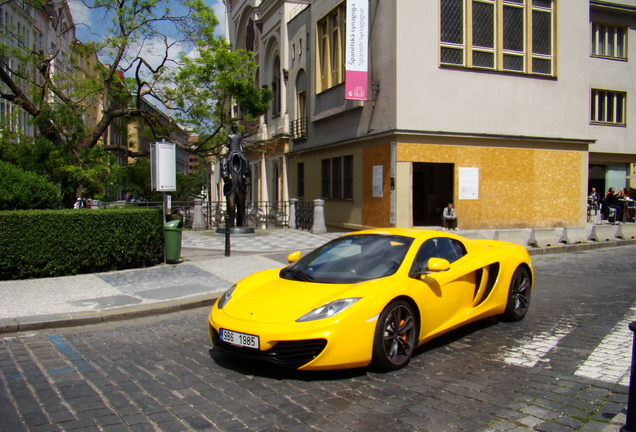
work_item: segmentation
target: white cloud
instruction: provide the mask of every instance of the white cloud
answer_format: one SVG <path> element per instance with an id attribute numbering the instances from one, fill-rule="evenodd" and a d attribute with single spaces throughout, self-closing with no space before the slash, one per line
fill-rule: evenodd
<path id="1" fill-rule="evenodd" d="M 68 5 L 72 15 L 73 21 L 76 25 L 81 24 L 91 27 L 91 14 L 89 9 L 82 1 L 78 0 L 69 0 Z"/>
<path id="2" fill-rule="evenodd" d="M 219 22 L 219 24 L 215 30 L 215 33 L 219 35 L 225 35 L 225 21 L 226 7 L 221 0 L 217 0 L 213 2 L 211 7 L 213 10 Z"/>

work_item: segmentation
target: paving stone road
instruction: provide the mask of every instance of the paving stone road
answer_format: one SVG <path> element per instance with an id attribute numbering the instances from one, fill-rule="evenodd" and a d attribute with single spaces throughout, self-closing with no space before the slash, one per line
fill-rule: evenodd
<path id="1" fill-rule="evenodd" d="M 632 270 L 636 257 L 636 246 L 627 246 L 578 253 L 535 257 L 536 284 L 529 315 L 521 323 L 502 323 L 490 318 L 463 328 L 422 346 L 407 368 L 383 375 L 364 369 L 318 373 L 291 372 L 238 361 L 211 351 L 206 326 L 207 308 L 201 308 L 167 315 L 82 327 L 11 334 L 0 336 L 0 432 L 41 431 L 375 431 L 588 431 L 619 430 L 608 422 L 627 406 L 627 378 L 632 335 L 623 326 L 636 318 L 636 274 Z"/>

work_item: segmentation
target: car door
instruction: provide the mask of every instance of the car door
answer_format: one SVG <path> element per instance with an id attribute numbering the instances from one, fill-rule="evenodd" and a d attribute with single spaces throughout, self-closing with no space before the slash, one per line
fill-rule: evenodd
<path id="1" fill-rule="evenodd" d="M 475 293 L 476 275 L 473 267 L 465 265 L 468 259 L 466 249 L 461 241 L 445 237 L 437 237 L 425 241 L 419 249 L 410 272 L 419 272 L 428 270 L 428 260 L 433 257 L 446 259 L 451 264 L 449 270 L 441 272 L 425 274 L 418 278 L 409 278 L 410 282 L 417 293 L 417 301 L 421 313 L 420 340 L 431 337 L 462 322 L 466 319 L 466 313 L 472 302 Z"/>

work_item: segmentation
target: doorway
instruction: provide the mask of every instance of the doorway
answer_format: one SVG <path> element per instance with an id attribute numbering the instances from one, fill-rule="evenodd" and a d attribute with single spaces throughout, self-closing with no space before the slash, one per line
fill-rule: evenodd
<path id="1" fill-rule="evenodd" d="M 454 180 L 454 164 L 444 163 L 413 163 L 412 203 L 413 213 L 413 226 L 440 226 L 443 208 L 450 202 L 453 202 Z"/>

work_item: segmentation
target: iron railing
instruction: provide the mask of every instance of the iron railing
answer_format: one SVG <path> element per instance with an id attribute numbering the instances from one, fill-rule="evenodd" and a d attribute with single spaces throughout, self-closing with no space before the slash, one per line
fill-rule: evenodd
<path id="1" fill-rule="evenodd" d="M 281 228 L 288 227 L 289 219 L 289 203 L 284 201 L 252 201 L 246 203 L 246 212 L 245 219 L 243 226 L 247 227 L 264 228 Z M 204 214 L 207 210 L 208 224 L 210 228 L 214 227 L 221 228 L 225 226 L 226 210 L 226 203 L 217 201 L 204 206 Z"/>
<path id="2" fill-rule="evenodd" d="M 313 228 L 314 213 L 314 209 L 315 205 L 313 201 L 307 202 L 301 202 L 296 202 L 295 215 L 295 219 L 296 229 L 305 230 L 309 231 Z"/>
<path id="3" fill-rule="evenodd" d="M 298 119 L 297 119 L 290 122 L 290 131 L 291 139 L 294 140 L 307 139 L 308 135 L 308 117 L 303 117 Z"/>

